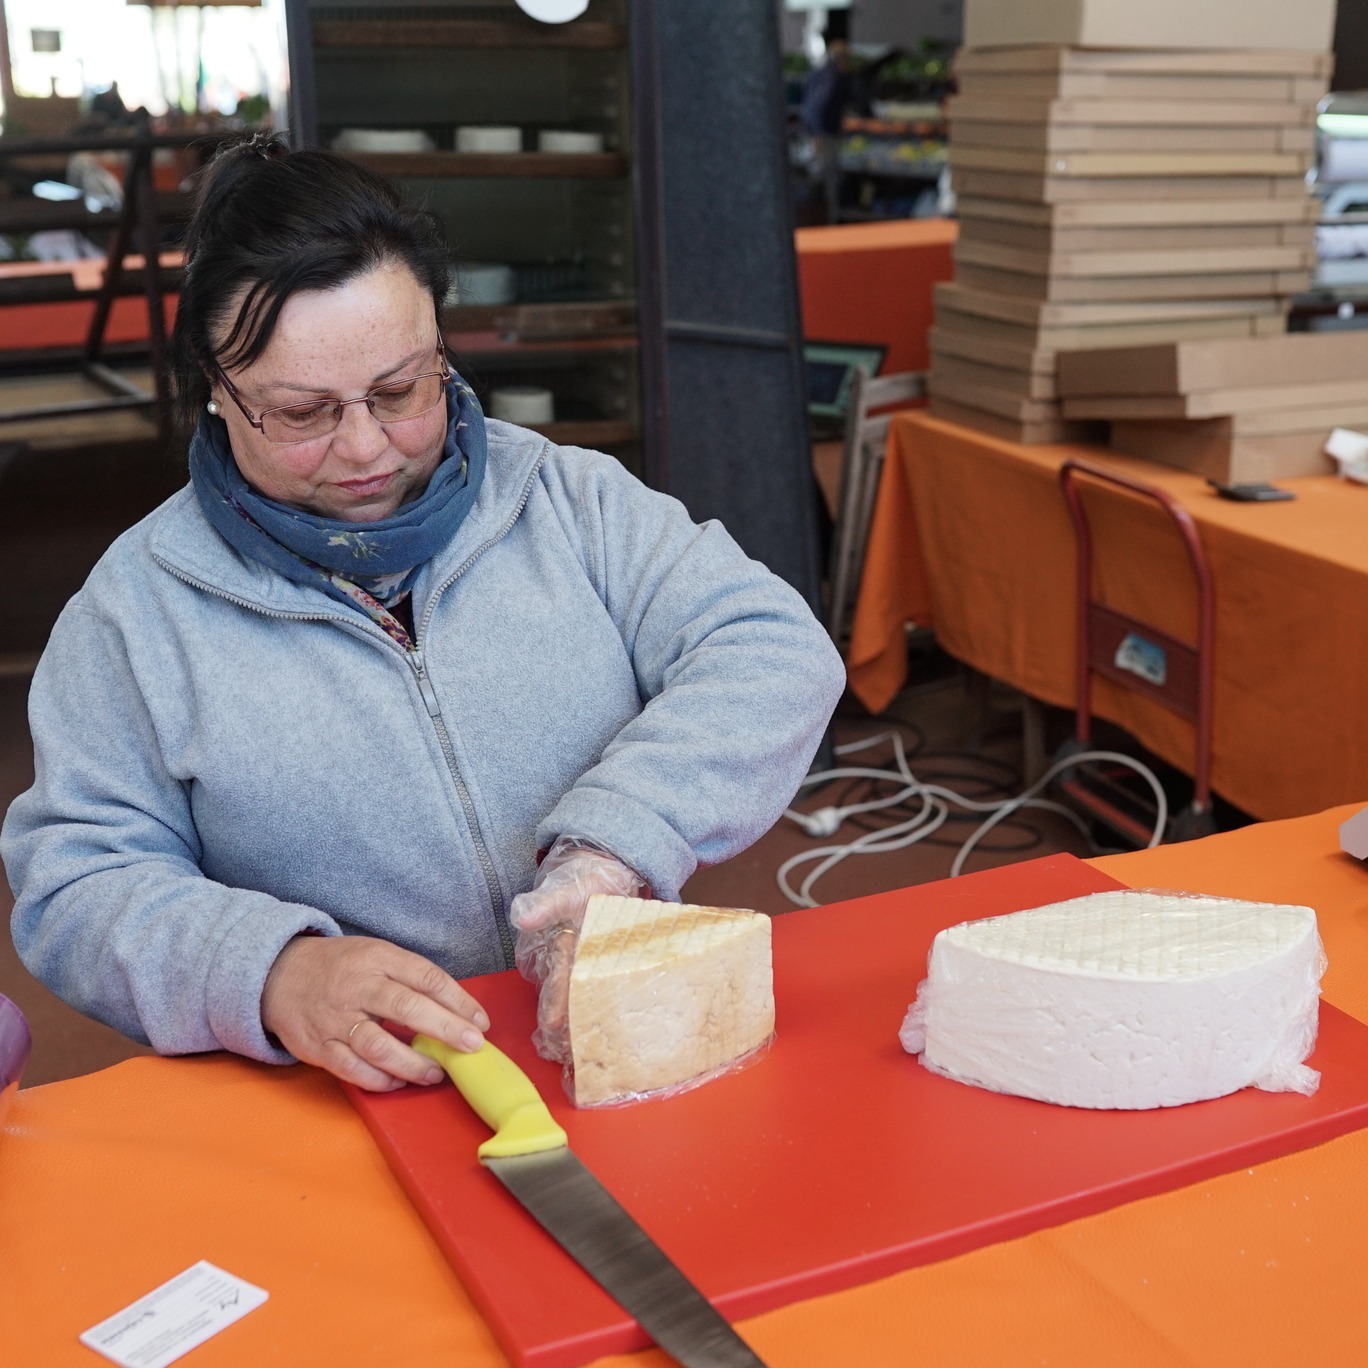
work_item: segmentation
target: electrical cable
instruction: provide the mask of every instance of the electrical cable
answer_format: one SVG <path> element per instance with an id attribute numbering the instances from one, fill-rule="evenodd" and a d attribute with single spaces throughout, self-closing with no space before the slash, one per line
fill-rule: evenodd
<path id="1" fill-rule="evenodd" d="M 957 877 L 977 842 L 1000 821 L 1021 806 L 1037 806 L 1033 796 L 1065 770 L 1079 763 L 1105 761 L 1122 764 L 1134 770 L 1149 783 L 1156 797 L 1155 825 L 1146 848 L 1153 848 L 1160 843 L 1168 821 L 1168 800 L 1156 774 L 1141 762 L 1120 752 L 1106 751 L 1087 751 L 1066 757 L 1057 762 L 1023 794 L 1002 807 L 980 826 L 965 843 L 952 866 L 951 877 Z"/>
<path id="2" fill-rule="evenodd" d="M 895 770 L 848 765 L 805 777 L 800 788 L 846 779 L 901 784 L 898 793 L 851 803 L 854 790 L 849 783 L 842 791 L 840 801 L 807 814 L 789 806 L 783 814 L 815 838 L 833 836 L 845 821 L 918 803 L 919 808 L 903 821 L 872 827 L 861 821 L 865 833 L 851 841 L 803 851 L 783 862 L 775 876 L 783 896 L 800 906 L 817 906 L 811 890 L 818 879 L 850 855 L 892 852 L 929 839 L 951 820 L 970 820 L 972 814 L 989 814 L 960 846 L 949 875 L 958 878 L 972 852 L 993 829 L 1024 808 L 1052 812 L 1070 821 L 1094 845 L 1088 825 L 1074 809 L 1035 796 L 1061 772 L 1078 764 L 1106 761 L 1132 768 L 1148 783 L 1156 796 L 1156 817 L 1149 848 L 1158 844 L 1167 826 L 1168 801 L 1158 777 L 1140 761 L 1116 751 L 1090 751 L 1064 757 L 1022 793 L 1013 798 L 990 800 L 974 799 L 941 784 L 924 782 L 912 774 L 900 733 L 893 730 L 837 746 L 834 754 L 844 757 L 891 741 Z M 808 862 L 816 863 L 796 890 L 788 882 L 791 871 Z M 966 809 L 966 816 L 951 813 L 952 806 Z"/>

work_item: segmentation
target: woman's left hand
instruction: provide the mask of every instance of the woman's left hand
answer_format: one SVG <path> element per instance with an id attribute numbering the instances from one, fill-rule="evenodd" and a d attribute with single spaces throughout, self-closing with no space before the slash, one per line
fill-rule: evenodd
<path id="1" fill-rule="evenodd" d="M 262 1023 L 292 1054 L 368 1091 L 390 1091 L 409 1083 L 432 1084 L 445 1077 L 437 1065 L 389 1032 L 381 1022 L 387 1021 L 431 1036 L 461 1051 L 478 1050 L 490 1020 L 478 1002 L 438 966 L 416 954 L 382 940 L 361 936 L 325 937 L 303 935 L 288 942 L 269 971 L 261 998 Z"/>
<path id="2" fill-rule="evenodd" d="M 568 1066 L 571 1062 L 568 1028 L 569 979 L 574 957 L 574 950 L 589 898 L 596 894 L 629 897 L 641 895 L 647 887 L 639 875 L 605 850 L 581 838 L 561 836 L 540 864 L 532 890 L 514 897 L 509 916 L 516 933 L 515 958 L 524 976 L 540 986 L 537 1027 L 532 1040 L 541 1057 Z"/>

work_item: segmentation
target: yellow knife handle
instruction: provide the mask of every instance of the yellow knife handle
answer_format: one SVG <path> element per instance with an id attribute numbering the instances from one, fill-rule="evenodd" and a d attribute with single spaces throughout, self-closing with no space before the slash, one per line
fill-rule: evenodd
<path id="1" fill-rule="evenodd" d="M 568 1146 L 567 1134 L 550 1113 L 530 1079 L 508 1056 L 487 1041 L 475 1052 L 461 1052 L 420 1033 L 412 1042 L 414 1050 L 434 1060 L 443 1068 L 471 1107 L 496 1133 L 476 1151 L 482 1160 L 541 1152 Z"/>

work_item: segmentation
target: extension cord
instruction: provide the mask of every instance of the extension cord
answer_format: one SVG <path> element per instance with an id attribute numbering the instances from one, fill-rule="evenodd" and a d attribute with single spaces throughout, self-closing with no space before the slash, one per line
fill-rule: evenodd
<path id="1" fill-rule="evenodd" d="M 836 779 L 862 777 L 885 781 L 902 779 L 906 788 L 890 797 L 843 807 L 828 806 L 806 814 L 789 807 L 784 815 L 813 837 L 826 838 L 836 834 L 847 817 L 903 804 L 913 795 L 922 798 L 922 810 L 906 822 L 871 831 L 850 842 L 803 852 L 783 862 L 775 877 L 783 895 L 798 906 L 818 906 L 811 892 L 816 880 L 850 855 L 882 853 L 903 849 L 929 837 L 949 819 L 951 805 L 991 815 L 960 845 L 949 876 L 958 877 L 975 846 L 998 824 L 1023 807 L 1052 811 L 1069 819 L 1088 837 L 1088 827 L 1074 810 L 1035 796 L 1063 771 L 1082 762 L 1109 761 L 1130 767 L 1144 778 L 1156 795 L 1156 822 L 1148 847 L 1157 846 L 1167 825 L 1168 803 L 1159 779 L 1143 763 L 1116 751 L 1087 751 L 1058 760 L 1044 775 L 1017 797 L 991 802 L 974 801 L 941 786 L 920 784 L 910 770 L 899 733 L 884 733 L 835 748 L 836 755 L 846 755 L 891 739 L 897 769 L 840 768 L 806 776 L 799 788 Z M 787 882 L 790 870 L 808 861 L 819 861 L 795 892 Z"/>
<path id="2" fill-rule="evenodd" d="M 793 820 L 810 835 L 819 838 L 832 836 L 837 832 L 845 819 L 843 811 L 829 806 L 810 813 L 796 815 Z"/>

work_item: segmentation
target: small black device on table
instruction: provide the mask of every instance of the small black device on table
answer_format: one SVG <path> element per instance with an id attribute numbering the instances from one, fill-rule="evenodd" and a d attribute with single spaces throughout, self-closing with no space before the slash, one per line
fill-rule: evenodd
<path id="1" fill-rule="evenodd" d="M 1272 502 L 1293 500 L 1297 497 L 1294 492 L 1263 482 L 1236 483 L 1228 484 L 1209 478 L 1206 482 L 1214 489 L 1220 497 L 1241 502 Z"/>

